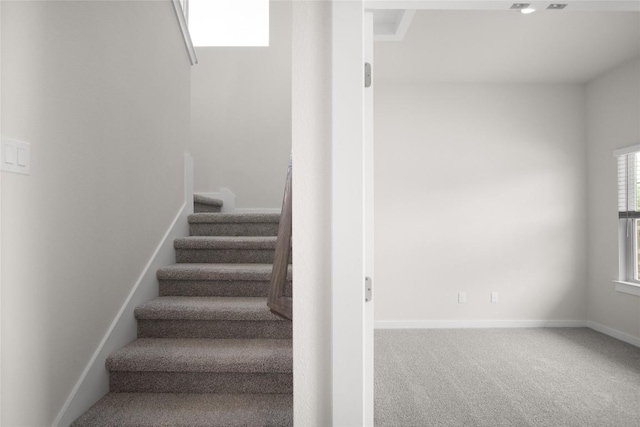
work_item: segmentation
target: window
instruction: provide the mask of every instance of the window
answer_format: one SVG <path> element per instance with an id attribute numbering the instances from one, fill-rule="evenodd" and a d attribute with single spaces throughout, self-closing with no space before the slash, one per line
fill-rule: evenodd
<path id="1" fill-rule="evenodd" d="M 617 157 L 618 173 L 617 179 L 618 193 L 619 241 L 619 277 L 620 281 L 640 284 L 640 208 L 640 146 L 635 146 L 619 150 L 613 154 Z"/>
<path id="2" fill-rule="evenodd" d="M 269 46 L 269 0 L 188 0 L 188 26 L 194 46 L 199 47 L 214 46 L 227 47 L 236 46 Z"/>

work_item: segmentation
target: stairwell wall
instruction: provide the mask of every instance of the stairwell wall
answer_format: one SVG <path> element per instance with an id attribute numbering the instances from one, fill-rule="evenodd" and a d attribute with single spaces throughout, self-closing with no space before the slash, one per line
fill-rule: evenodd
<path id="1" fill-rule="evenodd" d="M 190 66 L 171 1 L 142 2 L 96 1 L 77 2 L 57 1 L 2 2 L 2 135 L 31 142 L 32 175 L 2 174 L 2 384 L 2 426 L 50 426 L 183 202 L 183 154 L 189 134 Z"/>
<path id="2" fill-rule="evenodd" d="M 235 206 L 239 208 L 280 208 L 291 147 L 291 104 L 292 6 L 289 0 L 271 0 L 270 5 L 270 42 L 268 47 L 196 47 L 199 64 L 192 69 L 192 103 L 191 140 L 188 147 L 195 160 L 194 192 L 218 192 L 222 187 L 230 189 L 236 195 Z"/>

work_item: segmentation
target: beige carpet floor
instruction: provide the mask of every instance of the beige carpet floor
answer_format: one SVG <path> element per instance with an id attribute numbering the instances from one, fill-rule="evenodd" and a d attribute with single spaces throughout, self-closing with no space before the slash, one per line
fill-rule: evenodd
<path id="1" fill-rule="evenodd" d="M 376 330 L 375 339 L 375 427 L 428 426 L 483 426 L 640 427 L 640 349 L 587 328 L 540 328 L 529 329 Z"/>

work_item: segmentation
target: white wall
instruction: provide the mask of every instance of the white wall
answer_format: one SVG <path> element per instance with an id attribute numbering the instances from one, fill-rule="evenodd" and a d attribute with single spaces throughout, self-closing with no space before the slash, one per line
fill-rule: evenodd
<path id="1" fill-rule="evenodd" d="M 204 47 L 196 48 L 199 64 L 192 68 L 192 137 L 188 148 L 195 159 L 195 176 L 194 183 L 196 192 L 216 192 L 222 187 L 228 187 L 236 196 L 236 207 L 247 208 L 280 208 L 291 144 L 291 2 L 274 0 L 270 4 L 270 47 Z"/>
<path id="2" fill-rule="evenodd" d="M 375 119 L 376 321 L 476 320 L 584 320 L 586 316 L 586 161 L 583 87 L 579 85 L 426 84 L 418 86 L 406 86 L 384 82 L 376 85 Z M 457 304 L 458 291 L 467 292 L 467 304 Z M 499 292 L 499 304 L 490 303 L 491 291 Z"/>
<path id="3" fill-rule="evenodd" d="M 616 163 L 612 153 L 615 149 L 640 143 L 640 60 L 635 60 L 616 69 L 590 82 L 586 88 L 587 100 L 588 148 L 588 188 L 589 247 L 588 266 L 589 277 L 588 296 L 588 319 L 636 338 L 640 338 L 640 297 L 615 291 L 612 281 L 618 277 L 617 195 L 616 190 L 617 174 Z"/>
<path id="4" fill-rule="evenodd" d="M 171 2 L 70 2 L 66 1 L 2 2 L 2 134 L 32 143 L 32 175 L 24 176 L 2 173 L 2 426 L 50 426 L 183 201 L 183 152 L 189 133 L 189 101 L 190 67 Z"/>
<path id="5" fill-rule="evenodd" d="M 293 175 L 293 272 L 295 284 L 293 312 L 294 422 L 295 426 L 322 427 L 331 425 L 332 416 L 331 347 L 332 338 L 331 319 L 331 170 L 332 166 L 331 155 L 332 128 L 331 121 L 331 52 L 332 2 L 319 1 L 293 0 L 292 125 Z"/>

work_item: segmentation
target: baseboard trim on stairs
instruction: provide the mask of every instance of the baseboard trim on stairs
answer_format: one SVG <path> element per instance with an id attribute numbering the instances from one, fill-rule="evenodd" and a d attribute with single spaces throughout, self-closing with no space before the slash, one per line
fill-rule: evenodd
<path id="1" fill-rule="evenodd" d="M 630 334 L 614 329 L 593 321 L 587 321 L 587 327 L 627 343 L 635 346 L 640 348 L 640 338 L 634 336 Z"/>
<path id="2" fill-rule="evenodd" d="M 109 391 L 108 381 L 108 373 L 105 367 L 105 360 L 110 353 L 126 345 L 137 337 L 137 325 L 134 315 L 135 307 L 158 296 L 158 290 L 156 273 L 159 268 L 175 263 L 175 257 L 173 243 L 175 238 L 185 237 L 189 235 L 188 216 L 193 213 L 193 160 L 190 154 L 185 153 L 184 160 L 184 202 L 147 263 L 123 304 L 58 414 L 53 423 L 53 427 L 67 427 L 78 417 Z"/>
<path id="3" fill-rule="evenodd" d="M 417 321 L 376 321 L 374 325 L 375 329 L 448 329 L 471 328 L 526 328 L 549 327 L 586 327 L 588 322 L 581 320 L 419 320 Z"/>

